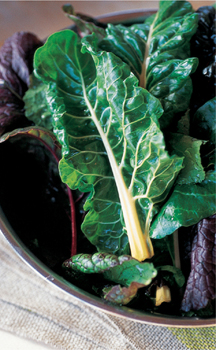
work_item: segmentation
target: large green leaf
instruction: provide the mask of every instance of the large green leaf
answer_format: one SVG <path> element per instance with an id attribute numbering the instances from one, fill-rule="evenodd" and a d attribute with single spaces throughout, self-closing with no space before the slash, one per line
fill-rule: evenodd
<path id="1" fill-rule="evenodd" d="M 120 254 L 127 251 L 127 235 L 129 240 L 132 256 L 140 260 L 150 257 L 153 253 L 151 242 L 149 238 L 149 230 L 152 218 L 158 211 L 157 205 L 165 199 L 178 173 L 182 167 L 182 158 L 175 156 L 170 157 L 165 149 L 164 139 L 157 120 L 163 112 L 159 101 L 145 90 L 139 87 L 137 78 L 130 72 L 130 68 L 111 52 L 94 53 L 93 47 L 89 50 L 91 54 L 80 52 L 81 45 L 76 34 L 71 31 L 67 30 L 52 35 L 43 47 L 38 50 L 35 56 L 35 66 L 37 75 L 46 83 L 51 83 L 48 98 L 54 121 L 54 131 L 63 147 L 63 158 L 60 162 L 60 171 L 62 179 L 71 188 L 91 193 L 84 207 L 88 212 L 83 223 L 82 228 L 86 236 L 100 250 Z"/>
<path id="2" fill-rule="evenodd" d="M 216 187 L 216 175 L 215 171 L 209 171 L 206 175 L 205 180 L 198 184 L 176 185 L 173 192 L 156 217 L 152 224 L 150 236 L 153 238 L 161 238 L 172 233 L 181 226 L 190 226 L 195 224 L 202 219 L 213 215 L 216 211 L 215 191 Z"/>
<path id="3" fill-rule="evenodd" d="M 139 78 L 139 85 L 146 88 L 155 96 L 160 99 L 165 112 L 160 122 L 164 129 L 168 126 L 175 113 L 186 110 L 188 108 L 192 91 L 192 84 L 189 75 L 194 72 L 198 64 L 197 58 L 190 58 L 190 40 L 197 28 L 198 15 L 194 13 L 190 3 L 186 1 L 160 1 L 159 6 L 159 11 L 154 15 L 147 19 L 144 24 L 137 24 L 130 27 L 119 25 L 108 24 L 106 31 L 107 35 L 104 39 L 98 41 L 98 48 L 104 50 L 114 53 L 130 66 L 135 75 Z M 91 43 L 92 37 L 87 36 L 84 41 Z"/>

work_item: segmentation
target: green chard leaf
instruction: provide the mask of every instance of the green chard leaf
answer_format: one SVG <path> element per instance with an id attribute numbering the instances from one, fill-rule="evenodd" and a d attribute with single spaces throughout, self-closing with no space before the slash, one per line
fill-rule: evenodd
<path id="1" fill-rule="evenodd" d="M 190 3 L 186 1 L 160 1 L 159 6 L 159 11 L 154 15 L 148 18 L 144 24 L 137 24 L 130 27 L 119 25 L 108 24 L 106 31 L 107 35 L 102 40 L 98 40 L 98 49 L 109 51 L 114 53 L 130 66 L 133 73 L 138 77 L 140 86 L 145 88 L 161 101 L 164 111 L 163 117 L 160 121 L 163 128 L 168 127 L 175 113 L 184 111 L 188 108 L 192 91 L 192 83 L 189 75 L 194 72 L 198 66 L 198 62 L 197 58 L 190 58 L 190 40 L 197 28 L 198 16 L 193 10 Z M 91 46 L 92 36 L 87 37 L 83 40 Z"/>
<path id="2" fill-rule="evenodd" d="M 184 167 L 181 171 L 178 177 L 177 182 L 179 184 L 185 184 L 202 182 L 205 178 L 205 172 L 201 163 L 200 147 L 205 141 L 195 139 L 190 136 L 180 134 L 176 133 L 173 133 L 169 142 L 171 146 L 173 152 L 179 156 L 184 156 L 184 160 L 183 163 Z"/>
<path id="3" fill-rule="evenodd" d="M 80 271 L 81 272 L 90 274 L 93 273 L 103 273 L 107 270 L 114 267 L 115 266 L 121 265 L 124 261 L 131 260 L 131 256 L 127 255 L 117 256 L 112 254 L 104 253 L 99 252 L 92 255 L 90 254 L 78 254 L 68 259 L 63 263 L 63 267 L 66 268 Z"/>
<path id="4" fill-rule="evenodd" d="M 172 233 L 181 226 L 185 226 L 185 227 L 193 225 L 197 223 L 202 219 L 215 214 L 216 210 L 215 192 L 216 186 L 216 171 L 208 171 L 205 178 L 201 183 L 184 185 L 176 185 L 171 195 L 160 211 L 160 212 L 155 218 L 152 224 L 150 235 L 153 238 L 161 238 Z"/>
<path id="5" fill-rule="evenodd" d="M 195 137 L 204 139 L 205 140 L 209 140 L 211 143 L 216 144 L 216 125 L 215 121 L 216 101 L 216 97 L 214 97 L 214 98 L 205 103 L 202 107 L 199 108 L 195 114 L 192 119 L 192 123 L 191 127 L 192 133 Z"/>
<path id="6" fill-rule="evenodd" d="M 48 105 L 46 99 L 46 92 L 48 88 L 49 87 L 36 77 L 35 76 L 33 72 L 30 78 L 30 85 L 23 98 L 23 100 L 25 104 L 25 115 L 29 120 L 33 121 L 35 125 L 42 127 L 44 127 L 50 130 L 52 130 L 52 118 L 51 113 L 49 110 Z"/>
<path id="7" fill-rule="evenodd" d="M 182 287 L 185 283 L 185 278 L 181 270 L 178 268 L 174 266 L 168 265 L 163 265 L 165 266 L 161 266 L 157 268 L 157 270 L 162 271 L 167 271 L 173 274 L 173 276 L 175 280 L 179 287 Z"/>
<path id="8" fill-rule="evenodd" d="M 126 255 L 118 256 L 112 254 L 102 253 L 96 253 L 92 255 L 88 254 L 78 254 L 65 261 L 63 264 L 63 268 L 77 270 L 87 274 L 92 273 L 103 273 L 105 278 L 116 283 L 129 287 L 132 282 L 142 284 L 142 286 L 150 284 L 151 280 L 157 275 L 157 271 L 154 267 L 152 263 L 140 262 Z"/>
<path id="9" fill-rule="evenodd" d="M 83 208 L 88 212 L 82 225 L 82 229 L 87 237 L 99 250 L 120 255 L 128 252 L 128 239 L 132 256 L 141 261 L 153 255 L 153 250 L 149 235 L 150 225 L 153 217 L 158 211 L 157 204 L 164 201 L 175 179 L 182 167 L 183 159 L 175 155 L 170 157 L 165 148 L 164 138 L 159 126 L 158 119 L 163 112 L 160 102 L 153 96 L 145 90 L 139 87 L 137 78 L 130 72 L 130 68 L 112 53 L 102 52 L 96 52 L 94 47 L 83 47 L 83 54 L 81 50 L 81 43 L 74 32 L 67 30 L 53 34 L 42 48 L 38 50 L 35 56 L 35 63 L 36 74 L 46 83 L 51 85 L 47 96 L 54 121 L 54 131 L 59 141 L 62 145 L 63 157 L 60 163 L 60 171 L 62 180 L 72 189 L 78 189 L 83 192 L 91 192 Z"/>
<path id="10" fill-rule="evenodd" d="M 107 280 L 117 283 L 119 285 L 104 288 L 103 291 L 105 299 L 112 302 L 125 305 L 129 302 L 136 296 L 138 289 L 148 285 L 151 283 L 152 279 L 156 277 L 157 272 L 152 263 L 148 263 L 146 262 L 142 263 L 126 255 L 119 256 L 105 253 L 96 253 L 92 255 L 88 254 L 78 254 L 66 260 L 63 264 L 63 268 L 76 270 L 87 274 L 94 273 L 102 273 Z"/>
<path id="11" fill-rule="evenodd" d="M 107 279 L 119 284 L 129 287 L 133 281 L 134 282 L 141 284 L 143 286 L 149 285 L 154 277 L 156 277 L 157 273 L 157 271 L 154 267 L 152 263 L 142 263 L 134 259 L 129 260 L 125 261 L 121 264 L 116 266 L 104 272 L 104 277 Z"/>

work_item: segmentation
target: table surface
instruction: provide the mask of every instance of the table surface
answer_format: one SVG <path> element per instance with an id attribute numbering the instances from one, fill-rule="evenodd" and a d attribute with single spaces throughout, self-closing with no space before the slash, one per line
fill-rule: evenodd
<path id="1" fill-rule="evenodd" d="M 0 39 L 0 47 L 4 41 L 16 31 L 29 31 L 34 33 L 41 39 L 59 29 L 71 25 L 71 21 L 65 17 L 61 8 L 64 3 L 68 1 L 12 1 L 0 1 L 0 20 L 1 24 Z M 120 1 L 101 1 L 73 1 L 72 3 L 76 12 L 80 12 L 88 14 L 92 16 L 99 16 L 106 13 L 133 10 L 146 8 L 157 9 L 159 1 Z M 1 348 L 5 350 L 23 350 L 28 349 L 35 350 L 52 349 L 42 344 L 38 344 L 14 335 L 10 333 L 0 330 Z M 214 1 L 190 1 L 195 9 L 201 6 L 207 5 L 211 5 Z"/>

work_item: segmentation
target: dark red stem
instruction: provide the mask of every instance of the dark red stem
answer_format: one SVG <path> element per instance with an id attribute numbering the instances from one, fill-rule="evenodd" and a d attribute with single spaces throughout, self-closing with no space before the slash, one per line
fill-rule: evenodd
<path id="1" fill-rule="evenodd" d="M 71 249 L 71 256 L 73 256 L 77 254 L 77 232 L 76 221 L 76 217 L 75 202 L 74 202 L 72 193 L 71 189 L 67 186 L 66 185 L 68 194 L 70 204 L 71 214 L 71 230 L 72 234 Z"/>

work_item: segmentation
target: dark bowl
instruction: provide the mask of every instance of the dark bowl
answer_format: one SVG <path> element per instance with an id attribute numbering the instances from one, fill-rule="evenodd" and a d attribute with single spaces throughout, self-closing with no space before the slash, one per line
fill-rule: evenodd
<path id="1" fill-rule="evenodd" d="M 38 273 L 43 278 L 52 283 L 62 290 L 67 293 L 92 307 L 94 307 L 103 312 L 109 313 L 109 314 L 138 322 L 159 326 L 181 327 L 185 328 L 192 327 L 211 327 L 215 325 L 215 318 L 206 318 L 204 319 L 196 317 L 179 317 L 139 311 L 125 306 L 116 306 L 105 301 L 74 285 L 48 267 L 37 258 L 21 239 L 12 227 L 1 207 L 0 208 L 0 230 L 20 258 Z M 99 18 L 101 22 L 123 23 L 127 24 L 138 22 L 155 12 L 155 10 L 140 10 L 140 11 L 116 13 L 103 16 Z"/>

